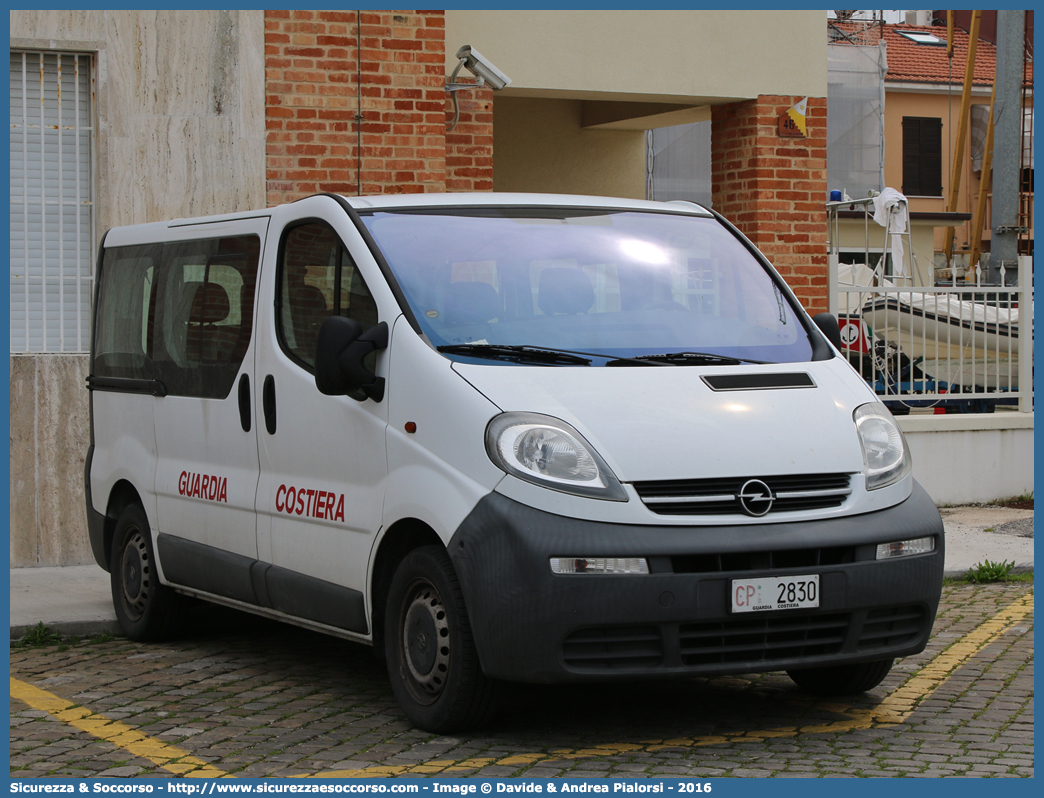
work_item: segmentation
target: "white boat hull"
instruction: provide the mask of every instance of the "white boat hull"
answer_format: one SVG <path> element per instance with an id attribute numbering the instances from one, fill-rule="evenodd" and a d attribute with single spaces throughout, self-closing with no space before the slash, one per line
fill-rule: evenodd
<path id="1" fill-rule="evenodd" d="M 925 360 L 918 364 L 922 371 L 930 378 L 950 384 L 989 390 L 1019 390 L 1018 362 L 1016 358 L 1006 361 L 958 360 Z"/>
<path id="2" fill-rule="evenodd" d="M 1007 312 L 966 301 L 957 301 L 931 294 L 913 294 L 913 302 L 900 301 L 912 295 L 905 294 L 881 295 L 863 305 L 862 316 L 877 338 L 896 344 L 910 359 L 970 361 L 1018 361 L 1018 324 L 991 318 Z"/>

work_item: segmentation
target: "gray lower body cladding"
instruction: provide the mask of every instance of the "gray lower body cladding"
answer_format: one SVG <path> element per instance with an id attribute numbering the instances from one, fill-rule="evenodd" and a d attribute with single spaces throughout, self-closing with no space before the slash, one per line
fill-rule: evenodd
<path id="1" fill-rule="evenodd" d="M 665 678 L 778 670 L 894 658 L 920 652 L 927 643 L 940 597 L 944 558 L 943 525 L 934 503 L 916 483 L 911 497 L 900 504 L 881 511 L 826 520 L 741 526 L 643 526 L 610 524 L 563 517 L 536 510 L 494 493 L 485 497 L 455 533 L 448 549 L 461 582 L 482 666 L 487 675 L 508 680 L 544 683 L 623 678 Z M 732 614 L 729 593 L 733 578 L 819 574 L 819 608 Z M 550 557 L 647 557 L 651 573 L 639 575 L 558 575 L 550 572 Z M 936 548 L 930 553 L 877 561 L 878 543 L 933 536 Z"/>

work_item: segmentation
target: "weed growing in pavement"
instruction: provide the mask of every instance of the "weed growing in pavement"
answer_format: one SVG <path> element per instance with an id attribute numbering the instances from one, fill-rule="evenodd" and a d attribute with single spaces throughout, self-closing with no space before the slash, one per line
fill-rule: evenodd
<path id="1" fill-rule="evenodd" d="M 966 579 L 971 582 L 978 583 L 989 583 L 1001 581 L 1008 576 L 1015 564 L 1013 560 L 1011 563 L 1004 561 L 996 562 L 992 562 L 987 559 L 981 563 L 977 563 L 970 569 L 966 575 Z"/>
<path id="2" fill-rule="evenodd" d="M 1003 499 L 994 500 L 987 503 L 991 506 L 1004 506 L 1015 507 L 1019 509 L 1033 509 L 1034 497 L 1034 492 L 1028 493 Z"/>
<path id="3" fill-rule="evenodd" d="M 994 584 L 1034 583 L 1034 571 L 1027 571 L 1018 573 L 1009 573 L 1005 576 L 997 580 Z M 966 586 L 973 581 L 966 574 L 955 577 L 945 577 L 943 581 L 944 587 L 953 587 Z"/>
<path id="4" fill-rule="evenodd" d="M 56 645 L 59 652 L 64 652 L 73 647 L 88 644 L 101 644 L 113 642 L 117 638 L 108 632 L 104 632 L 86 637 L 74 635 L 64 637 L 39 621 L 34 627 L 29 628 L 23 638 L 12 643 L 12 647 L 32 647 L 36 648 Z"/>
<path id="5" fill-rule="evenodd" d="M 41 622 L 34 627 L 28 630 L 20 642 L 21 645 L 36 647 L 52 645 L 60 642 L 60 635 L 55 632 Z"/>

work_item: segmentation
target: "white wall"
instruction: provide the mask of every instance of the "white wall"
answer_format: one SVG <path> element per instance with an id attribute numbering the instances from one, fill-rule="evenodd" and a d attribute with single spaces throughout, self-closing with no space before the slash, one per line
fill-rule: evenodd
<path id="1" fill-rule="evenodd" d="M 984 502 L 1032 493 L 1034 489 L 1034 441 L 1033 414 L 999 412 L 992 414 L 906 416 L 898 419 L 911 449 L 914 463 L 914 476 L 937 504 L 962 504 L 972 502 Z"/>

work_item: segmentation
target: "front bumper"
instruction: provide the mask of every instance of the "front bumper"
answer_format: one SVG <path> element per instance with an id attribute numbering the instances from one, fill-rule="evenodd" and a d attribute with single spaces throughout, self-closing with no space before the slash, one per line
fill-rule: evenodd
<path id="1" fill-rule="evenodd" d="M 620 678 L 675 677 L 782 670 L 894 658 L 920 652 L 927 643 L 939 601 L 944 563 L 944 534 L 940 515 L 928 495 L 916 483 L 911 497 L 897 506 L 873 513 L 811 522 L 736 526 L 663 527 L 610 524 L 551 515 L 492 492 L 481 501 L 456 532 L 448 549 L 461 583 L 480 660 L 486 675 L 509 680 L 541 683 Z M 732 614 L 728 597 L 732 578 L 814 573 L 820 576 L 819 608 Z M 649 575 L 556 575 L 550 571 L 550 557 L 647 557 Z M 932 553 L 876 561 L 878 543 L 928 536 L 937 538 Z"/>

